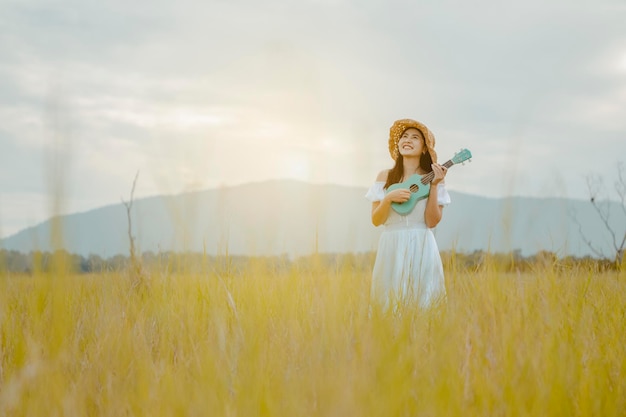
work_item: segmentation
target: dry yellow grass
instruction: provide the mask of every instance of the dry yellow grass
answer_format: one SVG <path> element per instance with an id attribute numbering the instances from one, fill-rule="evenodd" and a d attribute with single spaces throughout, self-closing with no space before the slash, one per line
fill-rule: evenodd
<path id="1" fill-rule="evenodd" d="M 626 274 L 617 272 L 597 274 L 590 270 L 561 271 L 548 266 L 531 274 L 507 275 L 490 268 L 472 272 L 457 270 L 453 264 L 447 270 L 448 299 L 445 306 L 428 312 L 405 306 L 397 317 L 368 306 L 369 274 L 345 268 L 323 267 L 320 263 L 281 269 L 253 262 L 243 269 L 226 273 L 153 274 L 140 285 L 127 275 L 115 273 L 87 276 L 62 273 L 0 277 L 0 416 L 176 416 L 623 416 L 626 409 Z"/>

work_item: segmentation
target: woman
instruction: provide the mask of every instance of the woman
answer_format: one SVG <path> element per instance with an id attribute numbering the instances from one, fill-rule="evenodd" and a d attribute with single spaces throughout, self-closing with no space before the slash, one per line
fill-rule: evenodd
<path id="1" fill-rule="evenodd" d="M 385 230 L 381 234 L 372 277 L 372 295 L 375 300 L 382 303 L 386 308 L 391 307 L 395 310 L 399 304 L 418 302 L 419 307 L 428 308 L 445 297 L 445 286 L 442 263 L 432 229 L 440 222 L 444 205 L 450 204 L 450 197 L 443 183 L 447 170 L 444 166 L 437 164 L 437 156 L 434 149 L 435 139 L 431 131 L 422 123 L 409 119 L 395 121 L 390 129 L 389 148 L 391 156 L 395 161 L 393 168 L 379 173 L 375 182 L 366 194 L 366 198 L 372 202 L 372 222 L 375 226 L 384 225 Z M 411 211 L 406 214 L 400 214 L 394 210 L 392 203 L 400 204 L 409 201 L 412 191 L 402 187 L 390 190 L 390 186 L 404 181 L 414 174 L 424 175 L 432 171 L 434 175 L 426 198 L 419 200 Z"/>

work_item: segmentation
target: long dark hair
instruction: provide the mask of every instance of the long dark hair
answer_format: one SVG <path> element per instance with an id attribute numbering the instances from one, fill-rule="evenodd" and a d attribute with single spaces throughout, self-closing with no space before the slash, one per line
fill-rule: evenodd
<path id="1" fill-rule="evenodd" d="M 399 154 L 396 160 L 393 168 L 389 171 L 386 182 L 383 189 L 387 189 L 391 184 L 399 183 L 402 179 L 404 171 L 403 162 L 403 156 Z M 427 151 L 420 156 L 420 168 L 427 173 L 432 171 L 432 159 L 429 152 Z"/>

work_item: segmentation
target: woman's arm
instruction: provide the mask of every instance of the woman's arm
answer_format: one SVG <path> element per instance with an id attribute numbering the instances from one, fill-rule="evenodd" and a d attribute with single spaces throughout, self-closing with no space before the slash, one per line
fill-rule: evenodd
<path id="1" fill-rule="evenodd" d="M 376 201 L 372 203 L 372 213 L 371 218 L 374 226 L 378 226 L 386 222 L 392 202 L 402 203 L 408 201 L 411 195 L 410 191 L 406 189 L 395 189 L 384 195 L 386 196 L 380 201 Z M 376 180 L 376 181 L 385 182 L 387 181 L 388 170 L 380 172 Z"/>
<path id="2" fill-rule="evenodd" d="M 391 203 L 392 202 L 388 202 L 386 196 L 384 200 L 378 201 L 372 203 L 372 222 L 374 226 L 378 226 L 385 223 L 388 216 Z"/>
<path id="3" fill-rule="evenodd" d="M 433 228 L 438 225 L 442 217 L 443 206 L 438 204 L 438 186 L 443 180 L 447 171 L 442 165 L 433 164 L 433 169 L 434 177 L 430 185 L 430 189 L 425 211 L 425 222 L 428 228 Z"/>
<path id="4" fill-rule="evenodd" d="M 428 228 L 434 228 L 440 221 L 442 217 L 443 206 L 438 204 L 438 184 L 431 184 L 428 198 L 425 211 L 425 222 Z"/>

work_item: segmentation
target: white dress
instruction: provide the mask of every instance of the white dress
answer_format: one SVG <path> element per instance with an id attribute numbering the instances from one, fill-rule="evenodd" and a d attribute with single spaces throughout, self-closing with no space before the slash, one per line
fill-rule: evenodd
<path id="1" fill-rule="evenodd" d="M 427 308 L 444 299 L 446 294 L 442 262 L 433 232 L 426 226 L 424 216 L 427 199 L 421 199 L 410 213 L 401 216 L 391 208 L 379 241 L 377 253 L 372 275 L 371 293 L 374 301 L 378 301 L 386 308 L 391 307 L 395 310 L 398 304 L 416 303 L 423 308 Z M 385 193 L 384 182 L 375 182 L 364 197 L 373 202 L 383 200 Z M 439 183 L 437 196 L 439 205 L 448 205 L 451 200 L 444 183 Z"/>

